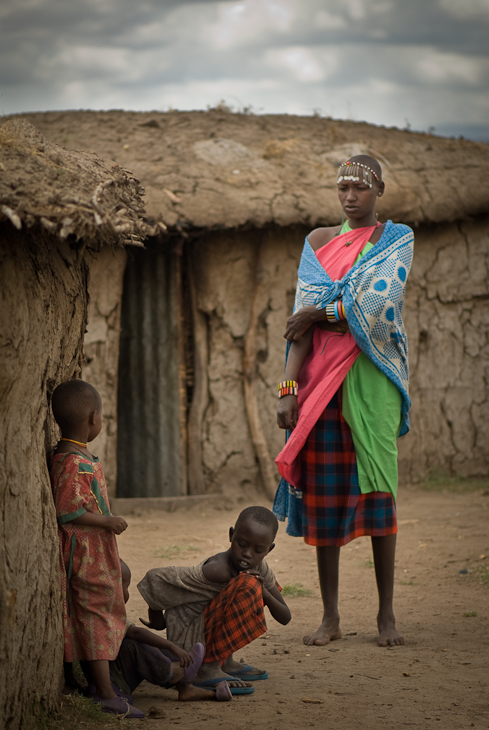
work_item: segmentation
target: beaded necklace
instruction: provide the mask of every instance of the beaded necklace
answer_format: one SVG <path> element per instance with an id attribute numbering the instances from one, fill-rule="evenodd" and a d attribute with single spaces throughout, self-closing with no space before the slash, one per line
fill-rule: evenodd
<path id="1" fill-rule="evenodd" d="M 89 443 L 84 443 L 71 439 L 63 437 L 59 439 L 61 440 L 59 441 L 64 441 L 73 443 L 82 447 L 87 448 L 88 444 Z"/>

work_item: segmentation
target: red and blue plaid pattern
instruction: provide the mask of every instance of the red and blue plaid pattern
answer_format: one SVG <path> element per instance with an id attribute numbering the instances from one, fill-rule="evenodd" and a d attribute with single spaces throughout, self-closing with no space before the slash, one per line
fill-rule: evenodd
<path id="1" fill-rule="evenodd" d="M 310 433 L 302 451 L 302 518 L 304 539 L 307 544 L 318 546 L 342 546 L 360 536 L 385 536 L 397 533 L 397 524 L 395 503 L 391 493 L 375 492 L 364 494 L 360 492 L 354 447 L 350 429 L 341 412 L 341 388 L 332 399 Z"/>
<path id="2" fill-rule="evenodd" d="M 266 632 L 266 625 L 262 589 L 262 585 L 257 577 L 244 573 L 240 573 L 231 580 L 206 607 L 204 613 L 204 620 L 206 651 L 204 662 L 223 661 L 233 653 L 246 645 Z"/>

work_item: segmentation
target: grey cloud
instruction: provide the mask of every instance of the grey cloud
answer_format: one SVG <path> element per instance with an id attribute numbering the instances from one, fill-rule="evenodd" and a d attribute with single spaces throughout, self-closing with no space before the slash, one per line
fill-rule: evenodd
<path id="1" fill-rule="evenodd" d="M 240 101 L 268 111 L 301 111 L 309 114 L 316 106 L 328 113 L 346 115 L 355 104 L 357 117 L 380 123 L 401 123 L 407 115 L 422 126 L 455 124 L 454 107 L 462 126 L 465 120 L 474 129 L 483 122 L 487 45 L 484 18 L 447 12 L 454 0 L 293 0 L 284 0 L 295 13 L 291 23 L 273 23 L 273 15 L 266 15 L 267 0 L 263 0 L 263 13 L 248 27 L 236 27 L 232 43 L 219 43 L 214 32 L 233 3 L 202 0 L 78 0 L 68 3 L 64 0 L 4 0 L 0 12 L 0 113 L 43 108 L 61 108 L 75 98 L 78 106 L 101 108 L 104 103 L 126 108 L 146 108 L 158 98 L 160 108 L 174 97 L 186 108 L 218 102 L 218 98 L 203 99 L 203 93 L 233 96 L 247 95 Z M 300 49 L 313 68 L 310 79 L 291 60 L 294 49 Z M 370 104 L 361 89 L 374 90 L 376 97 Z"/>

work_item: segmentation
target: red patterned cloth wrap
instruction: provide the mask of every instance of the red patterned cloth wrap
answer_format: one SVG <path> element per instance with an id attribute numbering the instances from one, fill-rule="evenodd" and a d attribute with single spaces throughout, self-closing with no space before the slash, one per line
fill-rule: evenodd
<path id="1" fill-rule="evenodd" d="M 264 610 L 264 605 L 261 582 L 254 576 L 244 573 L 240 573 L 231 580 L 206 607 L 204 613 L 204 622 L 206 653 L 204 662 L 223 661 L 233 653 L 247 645 L 257 638 L 265 633 L 267 629 Z"/>
<path id="2" fill-rule="evenodd" d="M 397 533 L 396 507 L 391 493 L 375 492 L 360 494 L 355 452 L 350 429 L 341 412 L 341 388 L 330 402 L 311 431 L 301 452 L 302 494 L 302 524 L 305 543 L 316 546 L 342 546 L 360 536 L 385 536 Z"/>
<path id="3" fill-rule="evenodd" d="M 64 661 L 116 659 L 126 628 L 126 615 L 121 580 L 121 570 L 115 534 L 104 528 L 71 524 L 72 520 L 87 512 L 110 515 L 109 505 L 103 471 L 98 461 L 70 453 L 60 453 L 51 458 L 50 473 L 58 523 L 63 611 L 64 643 Z"/>

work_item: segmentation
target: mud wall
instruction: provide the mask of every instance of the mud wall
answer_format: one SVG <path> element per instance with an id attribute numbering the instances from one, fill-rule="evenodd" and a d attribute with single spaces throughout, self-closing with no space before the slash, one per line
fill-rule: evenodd
<path id="1" fill-rule="evenodd" d="M 485 475 L 489 466 L 489 427 L 484 416 L 489 395 L 489 223 L 486 218 L 471 222 L 417 229 L 414 262 L 408 285 L 405 318 L 410 344 L 412 412 L 410 433 L 399 441 L 401 482 L 416 481 L 435 471 L 466 476 Z M 283 338 L 284 325 L 293 305 L 297 268 L 306 230 L 298 227 L 238 233 L 226 232 L 205 236 L 193 245 L 188 254 L 195 284 L 197 309 L 205 325 L 205 397 L 201 409 L 202 458 L 206 490 L 228 493 L 248 492 L 261 484 L 261 474 L 251 439 L 244 399 L 243 360 L 252 302 L 258 305 L 258 325 L 256 329 L 257 367 L 255 385 L 261 424 L 271 459 L 283 446 L 283 433 L 275 426 L 276 386 L 282 374 L 285 345 Z"/>
<path id="2" fill-rule="evenodd" d="M 471 222 L 422 228 L 416 232 L 415 255 L 409 282 L 405 317 L 409 335 L 412 401 L 411 432 L 399 441 L 400 471 L 404 479 L 419 480 L 434 472 L 465 476 L 486 476 L 489 469 L 489 425 L 487 419 L 489 400 L 489 218 L 480 218 Z"/>
<path id="3" fill-rule="evenodd" d="M 115 497 L 117 464 L 117 392 L 121 304 L 124 271 L 127 259 L 126 249 L 113 250 L 105 246 L 91 263 L 90 271 L 88 323 L 84 341 L 85 361 L 82 373 L 83 379 L 95 386 L 101 395 L 103 406 L 103 427 L 101 433 L 91 444 L 91 449 L 100 459 L 104 469 L 109 497 Z"/>
<path id="4" fill-rule="evenodd" d="M 9 223 L 0 228 L 0 401 L 2 416 L 0 427 L 0 674 L 0 726 L 12 730 L 29 724 L 31 714 L 46 711 L 55 707 L 60 686 L 63 651 L 59 580 L 57 527 L 46 462 L 46 449 L 55 443 L 57 436 L 48 405 L 54 386 L 78 372 L 87 314 L 87 266 L 67 244 L 42 233 L 16 232 Z"/>

